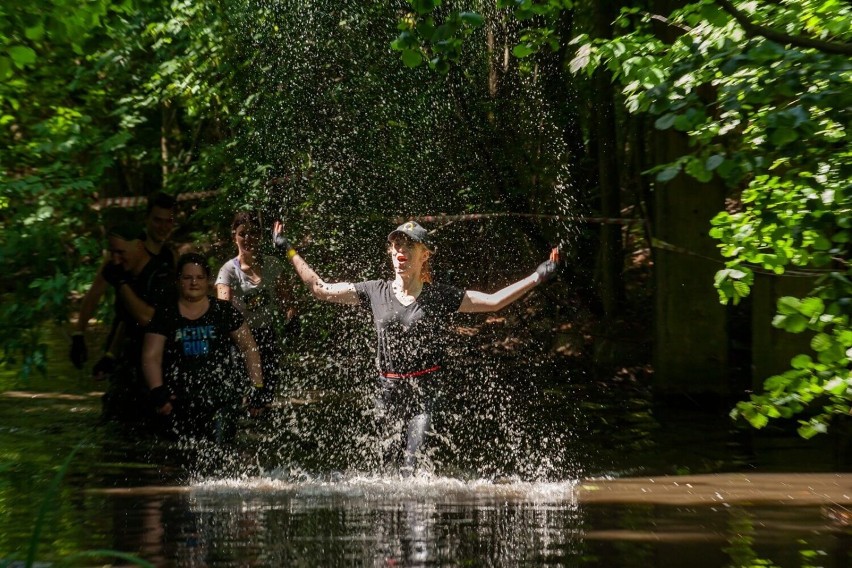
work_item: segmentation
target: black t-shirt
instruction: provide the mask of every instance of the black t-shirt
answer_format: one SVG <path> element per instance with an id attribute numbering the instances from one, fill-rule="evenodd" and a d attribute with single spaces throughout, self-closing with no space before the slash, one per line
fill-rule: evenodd
<path id="1" fill-rule="evenodd" d="M 448 335 L 447 327 L 449 316 L 458 310 L 464 295 L 464 290 L 446 285 L 425 283 L 416 301 L 405 307 L 394 295 L 391 281 L 374 280 L 354 284 L 362 306 L 372 309 L 378 339 L 376 363 L 380 373 L 411 373 L 443 365 L 443 354 Z"/>
<path id="2" fill-rule="evenodd" d="M 146 246 L 145 249 L 151 259 L 165 265 L 169 270 L 174 270 L 176 262 L 175 253 L 171 246 L 165 243 L 161 248 L 159 253 L 155 254 L 150 251 Z"/>
<path id="3" fill-rule="evenodd" d="M 161 335 L 166 337 L 163 361 L 165 384 L 171 387 L 174 393 L 179 396 L 189 394 L 196 396 L 207 391 L 220 391 L 223 383 L 231 380 L 235 374 L 230 369 L 230 349 L 233 342 L 229 334 L 237 329 L 244 323 L 244 318 L 231 302 L 209 297 L 210 307 L 199 319 L 191 320 L 181 315 L 176 301 L 159 309 L 145 331 L 149 333 Z"/>
<path id="4" fill-rule="evenodd" d="M 127 284 L 139 298 L 147 304 L 156 309 L 161 306 L 176 302 L 177 296 L 173 270 L 163 263 L 152 257 L 146 264 L 140 274 L 132 277 Z M 142 339 L 146 328 L 135 319 L 121 299 L 120 294 L 116 294 L 116 321 L 125 323 L 123 355 L 127 360 L 140 362 Z"/>

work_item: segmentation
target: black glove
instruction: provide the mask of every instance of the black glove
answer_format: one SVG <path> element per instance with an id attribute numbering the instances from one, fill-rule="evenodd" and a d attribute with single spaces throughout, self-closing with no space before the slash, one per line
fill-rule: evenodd
<path id="1" fill-rule="evenodd" d="M 285 337 L 294 338 L 292 339 L 298 338 L 301 334 L 301 321 L 299 316 L 295 315 L 289 319 L 282 329 L 282 335 Z"/>
<path id="2" fill-rule="evenodd" d="M 172 401 L 172 394 L 167 386 L 161 385 L 150 390 L 149 394 L 150 400 L 154 408 L 158 410 Z"/>
<path id="3" fill-rule="evenodd" d="M 116 288 L 116 289 L 129 280 L 130 276 L 128 272 L 124 270 L 120 264 L 115 264 L 110 262 L 103 266 L 101 273 L 104 279 L 111 285 Z"/>
<path id="4" fill-rule="evenodd" d="M 273 227 L 272 234 L 272 242 L 276 252 L 281 253 L 285 253 L 292 248 L 289 241 L 283 232 L 283 226 L 280 231 L 276 231 L 275 227 Z"/>
<path id="5" fill-rule="evenodd" d="M 542 284 L 547 282 L 556 276 L 559 266 L 559 256 L 555 248 L 551 253 L 551 257 L 547 260 L 543 262 L 537 267 L 536 272 L 539 277 L 539 282 Z"/>
<path id="6" fill-rule="evenodd" d="M 88 358 L 87 348 L 84 337 L 80 332 L 72 336 L 72 342 L 69 356 L 71 361 L 75 368 L 82 369 Z"/>
<path id="7" fill-rule="evenodd" d="M 264 386 L 265 387 L 254 387 L 248 398 L 248 405 L 249 409 L 262 409 L 270 406 L 273 399 L 273 393 L 271 389 Z"/>
<path id="8" fill-rule="evenodd" d="M 98 361 L 94 364 L 92 371 L 93 377 L 101 374 L 110 375 L 115 371 L 116 365 L 116 361 L 114 355 L 107 353 Z"/>

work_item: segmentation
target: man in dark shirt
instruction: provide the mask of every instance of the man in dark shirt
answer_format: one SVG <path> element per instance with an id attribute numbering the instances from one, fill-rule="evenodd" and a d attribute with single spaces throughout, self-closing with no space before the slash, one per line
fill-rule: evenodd
<path id="1" fill-rule="evenodd" d="M 113 349 L 118 352 L 106 351 L 105 358 L 114 363 L 109 375 L 110 383 L 103 400 L 104 419 L 135 423 L 144 421 L 149 409 L 147 390 L 141 371 L 141 350 L 145 326 L 151 321 L 157 307 L 175 300 L 174 274 L 171 267 L 160 259 L 152 256 L 146 250 L 139 230 L 127 225 L 112 228 L 108 234 L 110 260 L 101 271 L 102 278 L 115 289 L 116 301 L 115 319 L 117 324 Z"/>
<path id="2" fill-rule="evenodd" d="M 159 263 L 164 264 L 173 269 L 175 265 L 176 256 L 175 251 L 167 242 L 175 226 L 176 202 L 175 198 L 163 193 L 157 193 L 148 198 L 143 239 L 145 251 Z M 109 286 L 102 274 L 103 267 L 98 272 L 92 284 L 82 300 L 78 319 L 74 329 L 69 356 L 75 367 L 81 370 L 88 358 L 88 351 L 85 339 L 85 334 L 89 321 Z M 97 377 L 108 374 L 115 367 L 108 357 L 100 359 L 94 366 L 93 375 Z M 114 324 L 107 341 L 107 351 L 110 352 L 116 329 L 116 324 Z"/>

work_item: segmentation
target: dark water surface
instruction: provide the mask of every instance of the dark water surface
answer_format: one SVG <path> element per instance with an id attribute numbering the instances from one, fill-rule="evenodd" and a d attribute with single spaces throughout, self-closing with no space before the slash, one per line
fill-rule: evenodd
<path id="1" fill-rule="evenodd" d="M 133 554 L 156 566 L 566 566 L 589 567 L 852 567 L 852 476 L 842 473 L 836 441 L 809 443 L 781 434 L 758 439 L 733 429 L 721 407 L 718 412 L 659 410 L 633 396 L 618 396 L 595 387 L 535 395 L 546 400 L 530 420 L 516 420 L 514 428 L 473 428 L 449 441 L 440 439 L 435 469 L 405 480 L 392 472 L 376 473 L 356 458 L 344 457 L 346 442 L 363 437 L 346 413 L 334 413 L 357 399 L 302 392 L 285 398 L 275 418 L 265 425 L 247 420 L 236 444 L 229 448 L 177 448 L 99 424 L 99 384 L 62 367 L 24 384 L 8 376 L 0 400 L 0 561 L 24 561 L 31 550 L 38 565 L 129 565 L 109 555 L 73 557 L 87 551 L 108 549 Z M 299 428 L 324 416 L 343 425 L 326 436 Z M 449 407 L 447 423 L 464 431 L 463 409 Z M 55 492 L 49 486 L 75 447 L 77 451 Z M 561 429 L 574 432 L 558 442 L 564 452 L 546 441 Z M 40 509 L 46 503 L 38 540 L 33 537 Z M 315 439 L 298 441 L 307 432 Z"/>

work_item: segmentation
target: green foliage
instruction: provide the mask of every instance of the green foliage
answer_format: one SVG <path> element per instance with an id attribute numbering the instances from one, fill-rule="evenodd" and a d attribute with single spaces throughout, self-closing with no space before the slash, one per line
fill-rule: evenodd
<path id="1" fill-rule="evenodd" d="M 5 303 L 0 311 L 0 343 L 4 352 L 0 362 L 21 363 L 24 376 L 44 366 L 46 347 L 35 330 L 43 320 L 60 322 L 66 320 L 68 287 L 91 269 L 80 268 L 73 241 L 86 251 L 92 248 L 84 226 L 95 217 L 86 204 L 105 172 L 112 166 L 111 154 L 128 139 L 121 133 L 115 134 L 96 118 L 104 97 L 96 90 L 81 89 L 81 85 L 98 80 L 96 74 L 82 66 L 85 50 L 98 40 L 94 36 L 107 18 L 114 17 L 127 7 L 106 2 L 91 2 L 80 8 L 44 2 L 20 3 L 3 5 L 10 18 L 0 20 L 0 44 L 27 43 L 26 49 L 8 48 L 17 65 L 0 84 L 0 122 L 4 127 L 0 136 L 5 149 L 0 158 L 0 218 L 7 229 L 0 236 L 0 260 L 8 277 L 2 293 L 16 299 Z"/>
<path id="2" fill-rule="evenodd" d="M 520 59 L 526 58 L 545 50 L 557 52 L 564 41 L 557 31 L 557 21 L 564 11 L 569 10 L 573 7 L 573 0 L 548 0 L 544 1 L 528 0 L 498 0 L 498 8 L 506 8 L 515 19 L 528 25 L 519 37 L 519 43 L 513 47 L 512 52 L 514 56 Z"/>
<path id="3" fill-rule="evenodd" d="M 733 417 L 742 416 L 757 428 L 765 426 L 767 419 L 783 415 L 788 418 L 809 408 L 813 414 L 800 422 L 799 434 L 806 438 L 826 432 L 833 415 L 848 415 L 852 409 L 852 375 L 849 370 L 852 353 L 852 333 L 849 320 L 849 300 L 852 290 L 847 274 L 831 273 L 820 280 L 820 285 L 814 291 L 814 296 L 803 298 L 785 297 L 778 300 L 778 312 L 773 321 L 773 325 L 792 333 L 812 332 L 811 345 L 814 355 L 801 354 L 791 360 L 791 369 L 782 374 L 766 380 L 763 393 L 751 395 L 750 400 L 739 403 L 732 413 Z M 820 403 L 819 409 L 814 411 L 809 407 Z"/>
<path id="4" fill-rule="evenodd" d="M 430 68 L 441 73 L 448 73 L 453 66 L 459 63 L 463 47 L 475 30 L 483 26 L 484 18 L 479 11 L 464 11 L 457 9 L 448 9 L 440 21 L 438 15 L 441 0 L 407 0 L 414 11 L 401 18 L 398 25 L 401 34 L 390 44 L 393 49 L 402 52 L 400 58 L 407 67 L 414 68 L 426 61 Z M 518 42 L 512 49 L 513 55 L 521 60 L 544 50 L 558 51 L 563 40 L 556 31 L 556 22 L 563 13 L 573 7 L 573 0 L 498 0 L 496 8 L 509 17 L 527 25 L 519 35 Z"/>
<path id="5" fill-rule="evenodd" d="M 119 3 L 114 3 L 107 0 L 92 0 L 82 4 L 39 0 L 34 1 L 8 0 L 0 10 L 0 83 L 7 81 L 11 83 L 25 81 L 27 71 L 38 65 L 40 58 L 48 57 L 54 45 L 65 45 L 75 56 L 84 54 L 93 30 L 101 26 L 111 12 L 122 12 L 128 10 L 132 4 L 129 0 Z"/>
<path id="6" fill-rule="evenodd" d="M 836 2 L 801 0 L 763 6 L 750 3 L 736 3 L 736 9 L 749 20 L 788 35 L 790 43 L 782 44 L 743 29 L 731 14 L 710 1 L 690 4 L 665 19 L 679 34 L 671 45 L 659 37 L 651 25 L 660 18 L 633 8 L 624 10 L 616 24 L 626 33 L 607 42 L 582 36 L 573 39 L 578 48 L 571 69 L 588 72 L 605 65 L 622 84 L 627 107 L 631 112 L 652 114 L 658 130 L 676 129 L 689 135 L 689 146 L 680 160 L 653 168 L 659 185 L 683 172 L 704 183 L 717 176 L 732 189 L 731 207 L 713 218 L 711 236 L 719 240 L 721 255 L 730 259 L 714 280 L 722 302 L 738 302 L 750 293 L 755 269 L 781 275 L 792 270 L 808 270 L 823 276 L 807 299 L 782 298 L 773 325 L 794 333 L 812 331 L 814 357 L 797 356 L 790 371 L 767 380 L 764 393 L 739 404 L 733 413 L 760 429 L 772 418 L 789 417 L 823 403 L 812 418 L 802 421 L 801 434 L 807 437 L 826 430 L 831 414 L 848 414 L 852 390 L 847 390 L 852 332 L 849 326 L 850 307 L 849 224 L 852 195 L 849 184 L 852 162 L 848 134 L 852 66 L 847 58 L 797 44 L 797 38 L 806 35 L 841 44 L 852 37 L 852 10 Z"/>
<path id="7" fill-rule="evenodd" d="M 474 12 L 452 11 L 443 19 L 437 18 L 434 12 L 441 4 L 441 0 L 407 0 L 414 11 L 400 20 L 398 25 L 399 35 L 391 44 L 392 49 L 401 52 L 400 59 L 408 68 L 415 68 L 428 61 L 429 67 L 441 73 L 447 73 L 453 64 L 458 62 L 462 55 L 462 48 L 466 39 L 478 28 L 482 27 L 483 17 Z"/>
<path id="8" fill-rule="evenodd" d="M 0 156 L 0 219 L 8 229 L 0 235 L 0 260 L 7 275 L 1 293 L 15 300 L 0 308 L 0 363 L 21 364 L 24 376 L 44 368 L 46 346 L 37 333 L 44 322 L 66 323 L 72 306 L 71 297 L 79 297 L 90 283 L 101 258 L 103 227 L 110 213 L 92 206 L 101 198 L 118 195 L 145 195 L 162 188 L 171 193 L 211 189 L 221 172 L 221 136 L 228 123 L 218 112 L 227 104 L 220 87 L 230 68 L 220 54 L 229 37 L 216 3 L 129 1 L 117 3 L 97 0 L 81 4 L 37 1 L 4 3 L 0 22 L 0 108 L 0 136 L 4 149 Z"/>

